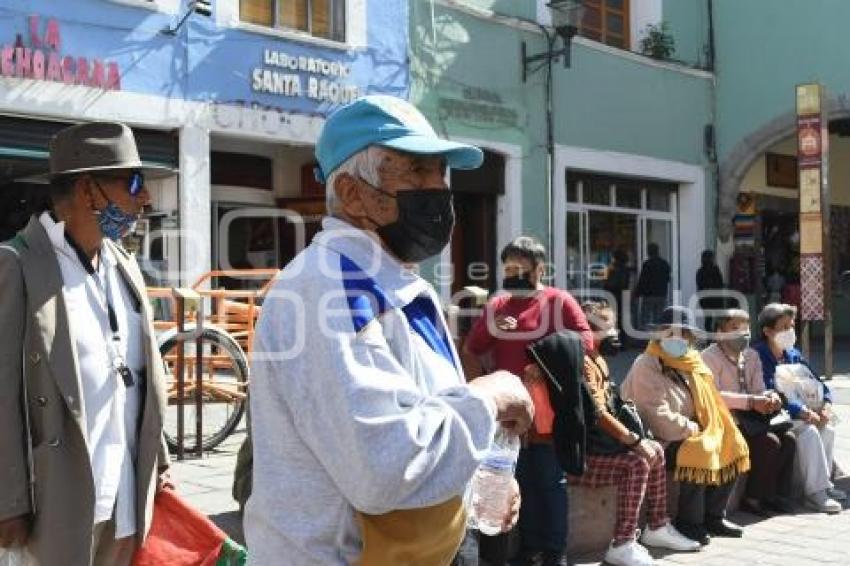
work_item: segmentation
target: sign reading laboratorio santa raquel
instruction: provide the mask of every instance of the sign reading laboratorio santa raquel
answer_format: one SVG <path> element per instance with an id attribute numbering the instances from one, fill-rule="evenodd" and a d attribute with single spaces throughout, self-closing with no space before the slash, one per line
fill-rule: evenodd
<path id="1" fill-rule="evenodd" d="M 61 83 L 68 85 L 82 85 L 105 90 L 121 90 L 121 75 L 118 63 L 97 58 L 91 58 L 63 52 L 63 46 L 59 21 L 50 17 L 43 23 L 39 15 L 30 15 L 27 20 L 29 42 L 25 44 L 22 33 L 0 47 L 0 73 L 3 77 L 28 79 Z"/>
<path id="2" fill-rule="evenodd" d="M 354 100 L 361 94 L 358 86 L 347 81 L 351 74 L 351 67 L 340 62 L 313 56 L 294 55 L 285 51 L 264 48 L 260 66 L 253 69 L 251 73 L 251 91 L 293 98 L 303 98 L 318 102 L 327 102 L 335 104 L 345 104 Z"/>

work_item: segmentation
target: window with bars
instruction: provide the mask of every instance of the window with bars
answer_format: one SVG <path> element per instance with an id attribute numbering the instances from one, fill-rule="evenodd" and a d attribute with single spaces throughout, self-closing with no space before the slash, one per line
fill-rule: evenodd
<path id="1" fill-rule="evenodd" d="M 630 14 L 629 9 L 630 0 L 582 0 L 584 11 L 580 25 L 580 34 L 590 39 L 623 49 L 628 49 L 630 45 L 630 36 L 629 31 Z"/>
<path id="2" fill-rule="evenodd" d="M 313 36 L 340 42 L 345 42 L 345 0 L 240 0 L 240 20 L 244 22 L 278 29 L 299 31 L 307 33 Z"/>

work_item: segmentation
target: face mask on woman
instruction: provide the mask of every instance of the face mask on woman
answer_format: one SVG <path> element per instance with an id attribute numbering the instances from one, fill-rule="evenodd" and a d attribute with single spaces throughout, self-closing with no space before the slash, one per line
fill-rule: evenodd
<path id="1" fill-rule="evenodd" d="M 671 357 L 676 358 L 683 358 L 687 353 L 689 348 L 689 344 L 687 340 L 681 337 L 670 337 L 668 338 L 663 338 L 660 342 L 660 346 L 665 353 Z"/>
<path id="2" fill-rule="evenodd" d="M 774 335 L 773 340 L 775 344 L 784 350 L 792 348 L 796 342 L 796 336 L 794 328 L 790 328 L 779 332 Z"/>
<path id="3" fill-rule="evenodd" d="M 746 349 L 749 345 L 751 338 L 750 332 L 748 332 L 738 334 L 730 339 L 724 340 L 724 342 L 732 351 L 740 353 Z"/>

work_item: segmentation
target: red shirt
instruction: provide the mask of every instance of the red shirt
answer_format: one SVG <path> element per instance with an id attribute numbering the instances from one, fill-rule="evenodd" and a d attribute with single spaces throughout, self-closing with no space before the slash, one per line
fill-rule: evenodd
<path id="1" fill-rule="evenodd" d="M 550 334 L 563 330 L 573 330 L 581 333 L 585 351 L 593 350 L 593 334 L 580 306 L 569 292 L 550 287 L 546 287 L 532 297 L 514 297 L 508 294 L 497 295 L 488 302 L 481 316 L 474 324 L 465 342 L 466 348 L 477 356 L 490 355 L 494 370 L 505 370 L 521 377 L 525 366 L 530 362 L 526 352 L 528 345 Z M 551 414 L 551 408 L 537 408 L 543 398 L 548 402 L 548 392 L 544 383 L 526 383 L 535 402 L 536 413 L 542 415 Z M 517 321 L 517 329 L 503 331 L 496 328 L 496 320 L 501 317 L 514 317 Z M 543 423 L 535 416 L 535 427 L 538 433 L 546 434 L 551 431 L 551 422 Z"/>

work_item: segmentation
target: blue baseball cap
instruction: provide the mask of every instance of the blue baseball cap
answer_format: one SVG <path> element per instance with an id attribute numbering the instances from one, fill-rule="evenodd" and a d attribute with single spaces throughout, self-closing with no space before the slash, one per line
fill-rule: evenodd
<path id="1" fill-rule="evenodd" d="M 479 147 L 440 139 L 425 117 L 410 103 L 402 99 L 385 95 L 367 95 L 338 109 L 329 116 L 319 137 L 315 152 L 319 165 L 316 171 L 316 179 L 321 182 L 326 182 L 329 175 L 348 158 L 371 145 L 376 145 L 414 154 L 444 156 L 449 167 L 459 169 L 475 169 L 483 163 L 483 153 Z"/>

